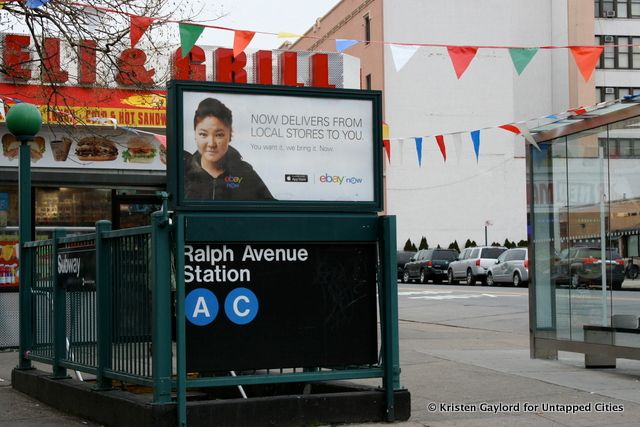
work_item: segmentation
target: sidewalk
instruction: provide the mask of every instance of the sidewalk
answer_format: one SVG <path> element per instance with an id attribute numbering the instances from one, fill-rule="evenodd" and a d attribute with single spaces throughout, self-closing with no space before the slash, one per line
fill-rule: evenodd
<path id="1" fill-rule="evenodd" d="M 519 334 L 481 330 L 426 323 L 400 321 L 401 338 L 402 382 L 412 393 L 412 415 L 410 421 L 396 424 L 403 427 L 432 426 L 511 426 L 516 424 L 527 426 L 637 426 L 640 419 L 640 362 L 618 359 L 618 368 L 611 370 L 588 370 L 583 367 L 583 355 L 563 352 L 559 361 L 533 360 L 529 359 L 528 338 Z M 64 415 L 10 388 L 10 374 L 17 361 L 17 352 L 0 352 L 0 426 L 95 426 L 96 424 Z M 573 414 L 565 414 L 563 410 L 574 410 Z M 367 424 L 371 426 L 383 426 L 387 424 Z"/>

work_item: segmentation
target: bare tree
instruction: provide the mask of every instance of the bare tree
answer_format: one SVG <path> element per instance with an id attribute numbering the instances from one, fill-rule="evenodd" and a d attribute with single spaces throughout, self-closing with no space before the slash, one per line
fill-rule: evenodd
<path id="1" fill-rule="evenodd" d="M 166 63 L 171 52 L 179 46 L 176 21 L 193 22 L 201 14 L 204 3 L 196 4 L 189 0 L 168 3 L 162 0 L 104 0 L 83 4 L 67 0 L 51 0 L 41 7 L 29 9 L 23 1 L 6 2 L 0 18 L 0 30 L 5 33 L 28 33 L 28 46 L 6 45 L 7 36 L 0 41 L 3 51 L 19 51 L 22 55 L 17 63 L 9 63 L 5 60 L 0 61 L 0 73 L 4 81 L 18 84 L 29 83 L 42 87 L 42 98 L 49 100 L 48 104 L 60 106 L 61 101 L 73 106 L 73 101 L 57 96 L 62 86 L 70 84 L 91 87 L 113 86 L 116 80 L 120 86 L 149 89 L 159 87 L 168 79 L 169 67 L 153 67 L 153 61 L 162 58 Z M 146 36 L 139 43 L 141 49 L 133 50 L 130 45 L 130 18 L 132 16 L 154 18 Z M 144 68 L 130 65 L 144 63 Z M 96 74 L 87 76 L 86 73 L 92 71 Z M 15 43 L 16 37 L 10 39 Z"/>

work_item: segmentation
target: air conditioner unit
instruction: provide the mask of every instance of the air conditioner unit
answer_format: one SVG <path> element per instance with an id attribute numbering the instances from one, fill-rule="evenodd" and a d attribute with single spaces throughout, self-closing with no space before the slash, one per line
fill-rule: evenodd
<path id="1" fill-rule="evenodd" d="M 612 18 L 612 17 L 616 17 L 616 12 L 613 10 L 608 10 L 603 13 L 603 17 Z"/>
<path id="2" fill-rule="evenodd" d="M 606 87 L 605 90 L 605 94 L 613 94 L 615 93 L 615 89 L 612 87 Z"/>
<path id="3" fill-rule="evenodd" d="M 608 35 L 610 36 L 605 36 L 604 38 L 604 42 L 607 43 L 613 43 L 614 41 L 614 36 L 612 36 Z"/>

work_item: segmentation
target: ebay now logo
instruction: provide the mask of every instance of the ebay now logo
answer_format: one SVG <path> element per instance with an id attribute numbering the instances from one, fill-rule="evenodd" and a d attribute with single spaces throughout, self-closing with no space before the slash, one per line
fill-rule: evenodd
<path id="1" fill-rule="evenodd" d="M 333 176 L 326 174 L 319 176 L 319 181 L 322 183 L 328 183 L 341 185 L 343 184 L 361 184 L 364 179 L 356 177 L 338 176 Z"/>

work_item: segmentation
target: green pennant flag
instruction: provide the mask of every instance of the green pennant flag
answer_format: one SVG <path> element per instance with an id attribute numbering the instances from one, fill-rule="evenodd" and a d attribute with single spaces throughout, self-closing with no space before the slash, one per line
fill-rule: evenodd
<path id="1" fill-rule="evenodd" d="M 531 60 L 538 50 L 538 48 L 510 48 L 509 51 L 511 57 L 514 65 L 519 76 L 522 73 Z"/>
<path id="2" fill-rule="evenodd" d="M 204 27 L 196 25 L 189 24 L 179 23 L 179 28 L 181 47 L 182 54 L 182 58 L 186 57 L 192 48 L 203 31 Z"/>

